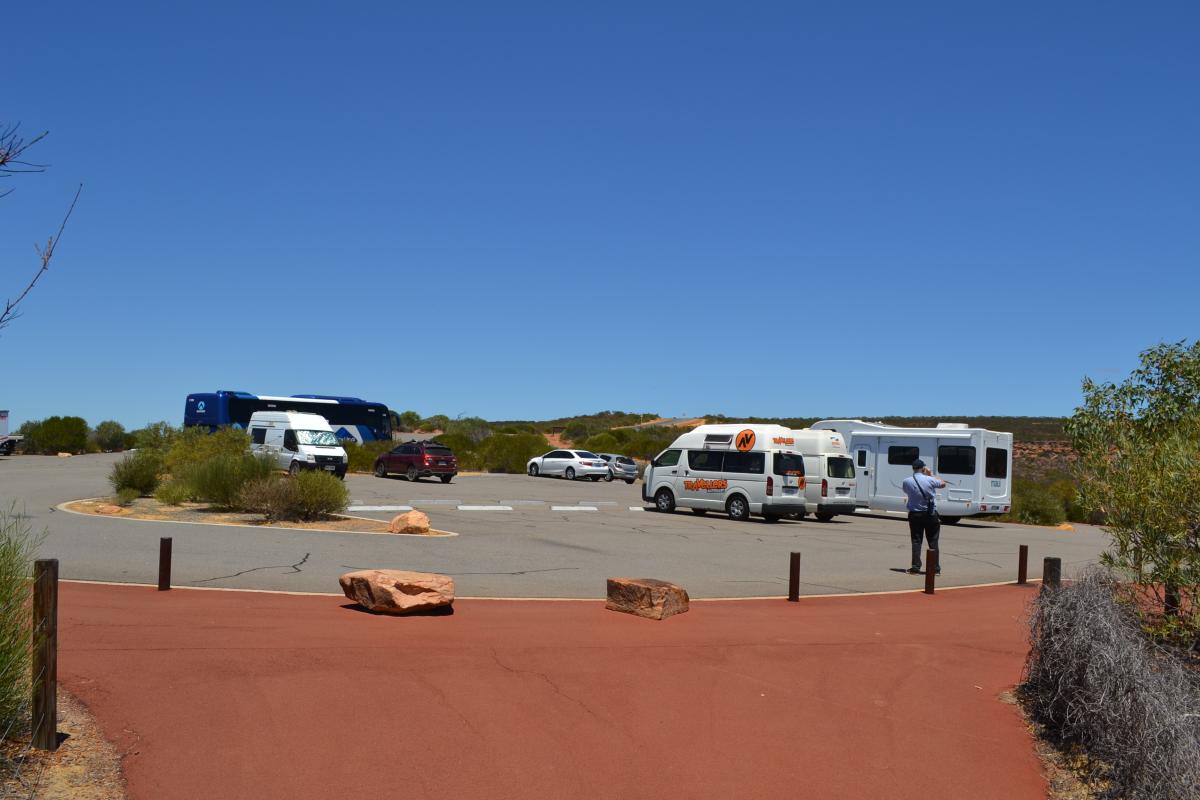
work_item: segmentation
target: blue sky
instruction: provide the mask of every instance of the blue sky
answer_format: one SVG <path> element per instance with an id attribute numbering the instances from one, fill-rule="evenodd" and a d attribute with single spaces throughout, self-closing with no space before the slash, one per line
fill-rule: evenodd
<path id="1" fill-rule="evenodd" d="M 537 419 L 613 408 L 671 415 L 1070 414 L 1083 377 L 1122 378 L 1145 346 L 1197 335 L 1200 235 L 1199 7 L 1194 3 L 600 3 L 211 4 L 23 3 L 7 12 L 1 120 L 52 133 L 31 155 L 52 170 L 5 181 L 15 192 L 0 201 L 0 296 L 15 296 L 36 265 L 33 244 L 53 232 L 79 181 L 86 188 L 50 271 L 0 338 L 0 404 L 20 420 L 68 413 L 138 426 L 152 419 L 180 421 L 186 393 L 227 388 L 266 394 L 348 393 L 427 413 Z"/>

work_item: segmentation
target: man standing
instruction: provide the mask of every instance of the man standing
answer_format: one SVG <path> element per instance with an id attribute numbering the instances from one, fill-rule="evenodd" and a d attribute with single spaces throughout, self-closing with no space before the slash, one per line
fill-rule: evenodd
<path id="1" fill-rule="evenodd" d="M 934 476 L 922 460 L 918 459 L 912 463 L 913 475 L 903 481 L 901 486 L 907 497 L 908 518 L 912 548 L 911 567 L 906 571 L 910 574 L 921 574 L 921 550 L 923 537 L 928 543 L 929 549 L 937 551 L 939 546 L 940 519 L 937 512 L 934 491 L 947 486 L 945 481 Z M 940 574 L 940 559 L 936 572 Z"/>

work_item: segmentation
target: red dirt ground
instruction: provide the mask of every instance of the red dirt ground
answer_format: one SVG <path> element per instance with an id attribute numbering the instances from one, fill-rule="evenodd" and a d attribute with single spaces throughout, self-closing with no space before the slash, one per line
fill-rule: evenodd
<path id="1" fill-rule="evenodd" d="M 611 612 L 594 602 L 459 601 L 452 616 L 388 618 L 357 611 L 342 598 L 62 584 L 60 603 L 60 681 L 90 708 L 122 753 L 130 798 L 327 798 L 359 795 L 414 798 L 617 798 L 654 795 L 688 798 L 1044 798 L 1046 786 L 1028 733 L 1014 708 L 997 697 L 1018 680 L 1024 651 L 1022 616 L 1030 591 L 1013 587 L 851 598 L 693 603 L 689 613 L 658 622 Z"/>

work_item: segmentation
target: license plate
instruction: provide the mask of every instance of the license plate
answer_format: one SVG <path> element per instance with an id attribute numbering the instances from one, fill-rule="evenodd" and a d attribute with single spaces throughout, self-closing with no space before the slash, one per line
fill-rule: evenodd
<path id="1" fill-rule="evenodd" d="M 323 468 L 328 471 L 334 471 L 336 470 L 336 466 L 332 465 L 327 465 Z"/>
<path id="2" fill-rule="evenodd" d="M 786 495 L 790 494 L 793 495 L 797 493 L 799 487 L 783 487 L 783 493 Z"/>
<path id="3" fill-rule="evenodd" d="M 835 492 L 839 495 L 845 495 L 849 493 L 849 489 L 846 487 L 838 487 Z"/>

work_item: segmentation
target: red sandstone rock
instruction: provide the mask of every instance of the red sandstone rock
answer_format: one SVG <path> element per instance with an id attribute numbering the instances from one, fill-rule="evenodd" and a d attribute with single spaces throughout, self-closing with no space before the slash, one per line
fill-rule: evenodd
<path id="1" fill-rule="evenodd" d="M 346 597 L 373 612 L 389 614 L 403 614 L 451 606 L 454 599 L 454 582 L 451 577 L 437 574 L 398 570 L 362 570 L 344 574 L 338 580 Z"/>
<path id="2" fill-rule="evenodd" d="M 633 614 L 651 619 L 659 620 L 672 615 L 687 612 L 689 608 L 689 596 L 683 588 L 669 582 L 648 578 L 618 578 L 607 579 L 607 609 Z"/>
<path id="3" fill-rule="evenodd" d="M 429 533 L 430 527 L 429 518 L 425 513 L 418 511 L 410 511 L 394 516 L 389 525 L 389 533 L 424 534 Z"/>

